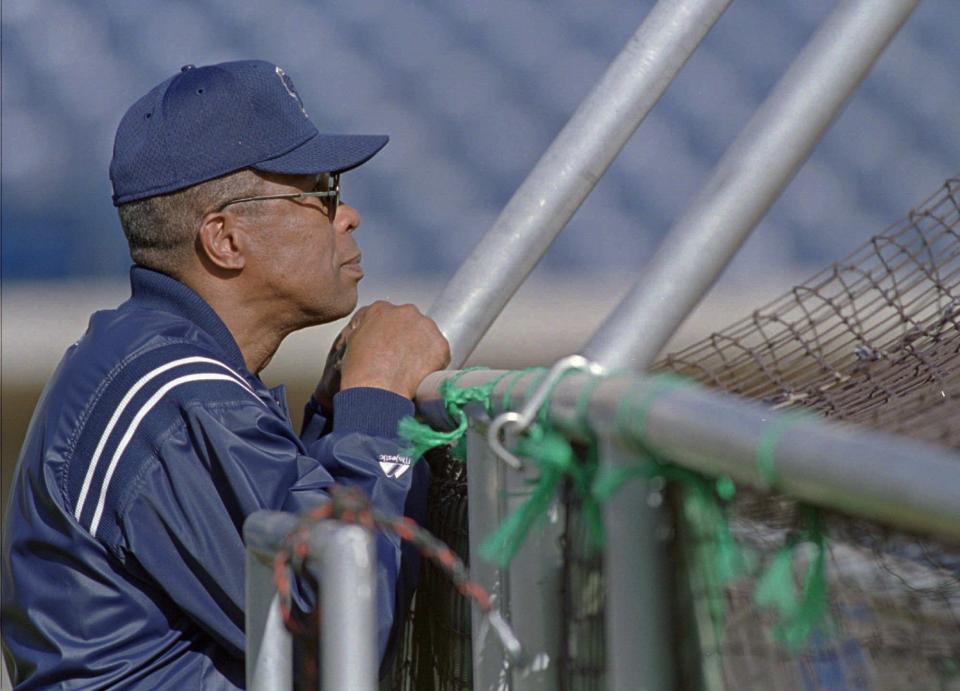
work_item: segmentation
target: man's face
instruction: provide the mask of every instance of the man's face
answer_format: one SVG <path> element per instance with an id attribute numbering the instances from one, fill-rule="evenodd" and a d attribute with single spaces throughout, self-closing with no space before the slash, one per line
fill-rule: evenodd
<path id="1" fill-rule="evenodd" d="M 363 276 L 360 260 L 360 252 L 352 233 L 360 224 L 359 214 L 350 206 L 341 203 L 334 216 L 330 211 L 330 199 L 305 198 L 250 202 L 258 207 L 241 217 L 251 247 L 244 273 L 253 286 L 252 300 L 269 302 L 276 305 L 277 315 L 296 328 L 335 320 L 352 312 L 357 303 L 357 285 Z M 327 176 L 291 176 L 260 173 L 266 181 L 257 195 L 291 194 L 326 188 Z"/>

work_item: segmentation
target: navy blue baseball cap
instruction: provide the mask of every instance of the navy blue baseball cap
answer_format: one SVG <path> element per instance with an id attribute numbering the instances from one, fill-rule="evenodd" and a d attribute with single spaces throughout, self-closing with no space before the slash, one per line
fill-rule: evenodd
<path id="1" fill-rule="evenodd" d="M 125 114 L 118 127 L 110 169 L 114 206 L 178 190 L 246 168 L 288 174 L 340 173 L 359 166 L 376 154 L 389 141 L 385 135 L 351 135 L 321 134 L 313 124 L 289 76 L 280 67 L 266 61 L 250 60 L 195 67 L 189 64 L 137 101 Z"/>

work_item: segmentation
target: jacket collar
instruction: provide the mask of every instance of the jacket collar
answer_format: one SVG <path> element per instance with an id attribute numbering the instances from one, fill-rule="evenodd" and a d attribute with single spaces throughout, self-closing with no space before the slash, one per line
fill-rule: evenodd
<path id="1" fill-rule="evenodd" d="M 132 295 L 130 302 L 135 306 L 159 310 L 180 316 L 192 322 L 210 335 L 220 346 L 232 365 L 247 373 L 247 371 L 241 351 L 229 330 L 213 309 L 196 293 L 186 285 L 162 273 L 134 265 L 130 272 Z"/>

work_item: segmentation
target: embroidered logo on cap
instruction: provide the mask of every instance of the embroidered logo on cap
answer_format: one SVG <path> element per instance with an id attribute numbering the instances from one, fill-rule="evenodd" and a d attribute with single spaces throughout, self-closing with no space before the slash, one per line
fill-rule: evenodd
<path id="1" fill-rule="evenodd" d="M 305 117 L 309 117 L 309 116 L 299 95 L 295 88 L 291 79 L 281 67 L 275 66 L 275 72 L 289 95 L 296 100 L 302 113 Z"/>
<path id="2" fill-rule="evenodd" d="M 410 457 L 394 454 L 379 454 L 378 459 L 381 468 L 387 477 L 395 479 L 399 478 L 408 471 L 412 464 L 412 460 Z"/>

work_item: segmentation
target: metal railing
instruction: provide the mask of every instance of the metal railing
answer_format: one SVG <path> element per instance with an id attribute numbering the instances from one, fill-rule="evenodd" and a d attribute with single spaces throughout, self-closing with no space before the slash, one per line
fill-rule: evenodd
<path id="1" fill-rule="evenodd" d="M 598 438 L 606 464 L 635 465 L 640 462 L 632 448 L 650 449 L 671 462 L 714 477 L 729 476 L 739 484 L 770 492 L 769 475 L 775 475 L 777 491 L 818 506 L 955 541 L 960 538 L 960 456 L 950 449 L 846 425 L 829 424 L 813 416 L 801 419 L 773 412 L 763 405 L 693 387 L 658 392 L 656 380 L 632 374 L 614 374 L 597 383 L 593 374 L 569 374 L 551 391 L 546 418 L 572 439 L 582 439 L 585 428 Z M 606 589 L 606 680 L 610 688 L 670 688 L 669 603 L 662 588 L 664 536 L 660 524 L 658 491 L 639 479 L 628 484 L 605 508 L 607 534 L 604 570 Z M 474 574 L 491 590 L 524 645 L 542 661 L 531 669 L 511 670 L 497 644 L 474 629 L 474 689 L 556 689 L 560 683 L 556 662 L 562 656 L 559 534 L 563 520 L 553 511 L 546 525 L 533 533 L 507 570 L 474 560 Z M 484 434 L 471 432 L 467 455 L 471 554 L 478 554 L 481 542 L 527 495 L 538 471 L 532 463 L 515 471 L 492 451 Z M 482 370 L 458 373 L 457 386 L 479 386 L 500 378 L 491 396 L 495 415 L 506 411 L 498 406 L 509 386 L 511 410 L 524 407 L 537 385 L 538 373 L 505 377 L 503 372 Z M 440 399 L 441 384 L 455 373 L 445 372 L 430 375 L 417 392 L 420 412 L 435 427 L 450 427 Z M 645 401 L 643 430 L 619 424 L 626 401 Z M 765 470 L 757 463 L 757 449 L 773 431 L 777 436 L 775 466 Z M 473 426 L 483 429 L 491 420 L 482 406 L 467 407 Z"/>
<path id="2" fill-rule="evenodd" d="M 321 611 L 318 654 L 321 688 L 369 690 L 377 689 L 378 654 L 375 615 L 376 581 L 376 560 L 372 534 L 360 526 L 340 524 L 332 521 L 313 525 L 308 542 L 309 552 L 305 566 L 318 585 L 319 595 L 317 604 Z M 274 558 L 297 523 L 297 516 L 288 513 L 263 511 L 252 514 L 244 524 L 244 538 L 247 550 L 245 628 L 247 636 L 246 674 L 247 686 L 252 691 L 274 691 L 293 688 L 294 674 L 292 637 L 282 618 L 274 572 Z"/>

